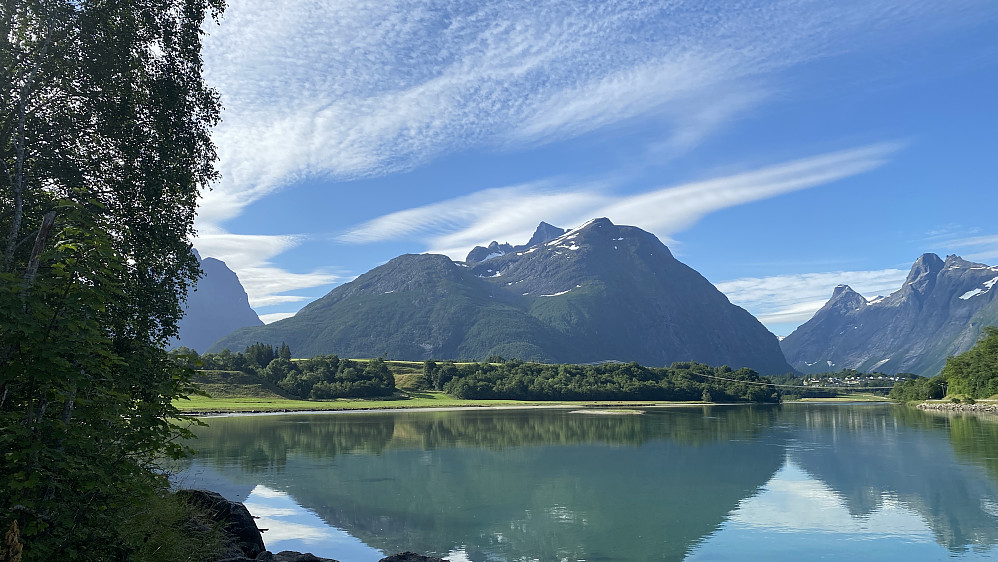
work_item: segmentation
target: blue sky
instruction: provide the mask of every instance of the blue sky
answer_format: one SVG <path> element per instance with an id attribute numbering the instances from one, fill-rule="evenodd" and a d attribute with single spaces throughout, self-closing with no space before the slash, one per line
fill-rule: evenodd
<path id="1" fill-rule="evenodd" d="M 818 309 L 841 282 L 870 297 L 898 289 L 910 265 L 924 251 L 998 264 L 998 7 L 991 0 L 646 2 L 520 1 L 487 2 L 287 1 L 232 0 L 219 24 L 206 24 L 205 77 L 223 96 L 223 121 L 214 134 L 222 179 L 201 199 L 195 244 L 203 256 L 221 258 L 240 276 L 253 306 L 266 322 L 287 316 L 337 286 L 402 253 L 439 252 L 461 260 L 472 247 L 493 240 L 524 243 L 541 220 L 569 228 L 600 215 L 654 232 L 683 260 L 779 335 L 786 335 Z"/>

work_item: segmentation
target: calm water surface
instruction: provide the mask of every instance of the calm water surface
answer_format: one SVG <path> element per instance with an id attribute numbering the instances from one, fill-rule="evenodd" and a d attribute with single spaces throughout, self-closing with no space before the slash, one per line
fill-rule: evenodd
<path id="1" fill-rule="evenodd" d="M 199 453 L 177 477 L 182 486 L 211 488 L 245 504 L 256 517 L 270 551 L 299 550 L 348 562 L 375 561 L 386 554 L 407 550 L 474 562 L 513 560 L 885 560 L 997 560 L 998 550 L 998 420 L 933 414 L 887 405 L 786 405 L 642 409 L 641 413 L 597 414 L 565 410 L 502 410 L 214 417 L 194 444 Z"/>

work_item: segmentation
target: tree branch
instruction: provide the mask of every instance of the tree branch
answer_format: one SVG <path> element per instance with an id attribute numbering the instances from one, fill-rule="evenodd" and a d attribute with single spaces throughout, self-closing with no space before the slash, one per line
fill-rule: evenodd
<path id="1" fill-rule="evenodd" d="M 35 240 L 24 276 L 25 284 L 22 294 L 22 299 L 28 290 L 34 283 L 40 263 L 41 256 L 52 229 L 57 211 L 49 211 L 44 217 Z"/>
<path id="2" fill-rule="evenodd" d="M 27 98 L 36 76 L 40 69 L 51 44 L 53 35 L 53 27 L 50 19 L 45 40 L 36 62 L 26 78 L 19 93 L 17 134 L 15 140 L 15 171 L 12 186 L 14 205 L 14 213 L 10 231 L 8 235 L 6 248 L 0 272 L 8 271 L 11 267 L 15 248 L 23 217 L 24 192 L 25 126 Z"/>

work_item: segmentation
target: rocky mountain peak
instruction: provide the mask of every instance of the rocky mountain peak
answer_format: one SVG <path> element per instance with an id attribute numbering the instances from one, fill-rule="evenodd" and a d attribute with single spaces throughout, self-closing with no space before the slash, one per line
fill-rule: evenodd
<path id="1" fill-rule="evenodd" d="M 527 247 L 531 247 L 535 245 L 547 242 L 564 234 L 566 230 L 542 221 L 538 226 L 532 236 L 526 244 Z"/>
<path id="2" fill-rule="evenodd" d="M 910 286 L 920 293 L 924 293 L 931 288 L 937 274 L 944 269 L 945 265 L 944 261 L 937 255 L 933 253 L 925 253 L 918 258 L 914 263 L 905 281 L 905 285 Z"/>
<path id="3" fill-rule="evenodd" d="M 508 242 L 501 244 L 493 239 L 492 243 L 485 247 L 479 246 L 475 246 L 464 260 L 469 263 L 478 263 L 505 255 L 513 251 L 513 247 Z"/>
<path id="4" fill-rule="evenodd" d="M 496 241 L 492 241 L 487 247 L 477 246 L 471 250 L 465 260 L 467 263 L 477 263 L 501 256 L 513 251 L 513 246 L 508 243 L 501 244 Z"/>
<path id="5" fill-rule="evenodd" d="M 210 257 L 202 258 L 196 249 L 191 250 L 198 259 L 203 273 L 193 290 L 188 293 L 185 305 L 185 315 L 178 323 L 179 334 L 177 339 L 171 342 L 171 347 L 185 346 L 199 352 L 205 352 L 214 341 L 238 328 L 249 326 L 259 326 L 263 323 L 249 304 L 248 297 L 236 274 L 223 261 Z"/>
<path id="6" fill-rule="evenodd" d="M 943 269 L 947 270 L 954 269 L 964 269 L 982 265 L 966 260 L 959 256 L 954 254 L 952 254 L 947 256 L 944 262 Z"/>
<path id="7" fill-rule="evenodd" d="M 589 220 L 574 231 L 581 231 L 589 229 L 595 229 L 615 226 L 608 218 L 604 217 L 596 218 Z"/>
<path id="8" fill-rule="evenodd" d="M 836 286 L 833 290 L 832 299 L 840 299 L 855 298 L 853 297 L 859 294 L 848 285 L 844 284 L 841 284 Z"/>
<path id="9" fill-rule="evenodd" d="M 847 285 L 841 284 L 834 288 L 833 293 L 830 299 L 823 308 L 823 310 L 835 309 L 841 313 L 845 313 L 866 307 L 867 303 L 866 299 L 860 294 Z"/>
<path id="10" fill-rule="evenodd" d="M 968 261 L 954 255 L 947 256 L 945 261 L 935 254 L 925 253 L 915 261 L 903 286 L 889 296 L 867 302 L 845 285 L 836 287 L 830 300 L 807 322 L 780 342 L 789 362 L 802 372 L 813 372 L 830 361 L 839 367 L 888 373 L 909 372 L 926 376 L 937 375 L 948 357 L 966 351 L 977 341 L 983 326 L 998 324 L 998 268 Z"/>

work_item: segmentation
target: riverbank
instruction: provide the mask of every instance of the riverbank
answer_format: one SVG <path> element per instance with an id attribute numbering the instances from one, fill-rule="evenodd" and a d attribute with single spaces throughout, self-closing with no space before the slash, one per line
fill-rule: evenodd
<path id="1" fill-rule="evenodd" d="M 800 403 L 823 404 L 827 403 L 836 404 L 844 404 L 861 402 L 880 403 L 887 403 L 894 402 L 887 397 L 866 393 L 859 393 L 851 395 L 845 396 L 815 398 L 807 397 L 796 400 L 786 401 L 783 403 Z"/>
<path id="2" fill-rule="evenodd" d="M 183 414 L 201 417 L 240 414 L 253 414 L 355 412 L 387 410 L 432 411 L 479 409 L 525 409 L 542 408 L 571 409 L 592 408 L 678 407 L 731 405 L 698 401 L 691 402 L 643 401 L 529 401 L 507 400 L 468 400 L 455 398 L 442 392 L 428 391 L 411 393 L 406 397 L 397 397 L 390 399 L 343 399 L 320 401 L 312 401 L 267 397 L 237 397 L 215 398 L 196 396 L 188 400 L 179 401 L 174 404 Z"/>
<path id="3" fill-rule="evenodd" d="M 998 414 L 998 401 L 978 401 L 974 403 L 943 401 L 926 401 L 917 405 L 916 408 L 927 411 L 954 412 L 979 413 Z"/>
<path id="4" fill-rule="evenodd" d="M 609 409 L 651 407 L 680 407 L 744 405 L 748 402 L 723 403 L 695 401 L 548 401 L 496 400 L 473 400 L 456 398 L 439 391 L 418 391 L 389 398 L 318 400 L 298 400 L 272 396 L 228 396 L 218 397 L 194 396 L 189 399 L 175 402 L 175 406 L 184 414 L 201 417 L 244 414 L 314 413 L 333 412 L 357 412 L 387 410 L 434 411 L 480 409 L 524 409 L 541 408 L 564 409 L 602 408 Z M 825 403 L 890 402 L 888 398 L 869 394 L 858 394 L 850 396 L 825 398 L 804 398 L 784 403 Z"/>

